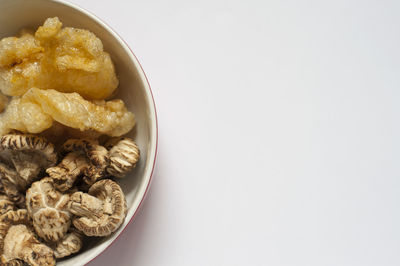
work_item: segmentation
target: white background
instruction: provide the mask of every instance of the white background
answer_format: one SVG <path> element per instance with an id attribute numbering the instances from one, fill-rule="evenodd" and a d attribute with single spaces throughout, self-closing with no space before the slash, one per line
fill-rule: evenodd
<path id="1" fill-rule="evenodd" d="M 159 117 L 159 151 L 152 186 L 140 211 L 125 231 L 111 247 L 89 265 L 93 266 L 118 265 L 160 266 L 249 265 L 359 266 L 374 265 L 381 266 L 400 265 L 400 140 L 400 1 L 339 0 L 332 1 L 290 0 L 231 1 L 215 0 L 168 0 L 124 1 L 72 0 L 77 4 L 96 14 L 114 28 L 129 44 L 141 62 L 152 87 Z"/>

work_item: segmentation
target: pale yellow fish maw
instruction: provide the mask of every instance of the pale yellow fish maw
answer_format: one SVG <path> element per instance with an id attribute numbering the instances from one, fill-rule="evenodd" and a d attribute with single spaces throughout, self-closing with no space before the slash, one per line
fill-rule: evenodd
<path id="1" fill-rule="evenodd" d="M 0 41 L 0 89 L 4 94 L 12 96 L 22 96 L 29 88 L 36 87 L 43 89 L 54 89 L 63 92 L 77 92 L 85 98 L 98 100 L 105 99 L 113 93 L 119 84 L 116 76 L 114 66 L 108 53 L 104 52 L 102 42 L 90 31 L 68 27 L 62 28 L 62 24 L 56 16 L 55 18 L 47 18 L 43 26 L 39 27 L 34 36 L 26 32 L 19 38 L 13 37 L 5 38 Z"/>
<path id="2" fill-rule="evenodd" d="M 0 93 L 0 112 L 1 112 L 5 109 L 8 104 L 9 100 L 8 97 L 3 94 Z"/>
<path id="3" fill-rule="evenodd" d="M 41 106 L 31 102 L 21 102 L 21 99 L 17 97 L 11 100 L 6 109 L 0 116 L 0 136 L 9 133 L 13 129 L 23 132 L 35 133 L 39 133 L 52 126 L 53 118 L 42 111 Z"/>
<path id="4" fill-rule="evenodd" d="M 40 46 L 39 41 L 36 40 L 32 34 L 26 32 L 19 38 L 15 37 L 11 37 L 3 38 L 0 42 L 0 66 L 9 66 L 14 64 L 21 63 L 25 59 L 36 59 L 37 54 L 45 50 Z"/>
<path id="5" fill-rule="evenodd" d="M 48 114 L 55 120 L 60 123 L 70 127 L 82 130 L 93 130 L 111 136 L 120 136 L 130 131 L 135 126 L 135 119 L 134 114 L 128 111 L 121 100 L 103 101 L 99 101 L 92 103 L 84 99 L 77 93 L 62 93 L 55 90 L 43 90 L 32 87 L 21 99 L 22 103 L 32 102 L 40 105 L 44 113 Z"/>
<path id="6" fill-rule="evenodd" d="M 51 127 L 54 120 L 66 126 L 78 129 L 82 131 L 87 130 L 92 130 L 110 136 L 120 136 L 129 132 L 135 126 L 135 119 L 134 114 L 128 111 L 121 100 L 103 101 L 98 101 L 93 103 L 84 99 L 77 93 L 63 93 L 53 90 L 42 90 L 35 88 L 31 88 L 23 97 L 16 97 L 11 100 L 6 109 L 0 116 L 0 135 L 4 135 L 14 129 L 22 132 L 39 133 Z"/>

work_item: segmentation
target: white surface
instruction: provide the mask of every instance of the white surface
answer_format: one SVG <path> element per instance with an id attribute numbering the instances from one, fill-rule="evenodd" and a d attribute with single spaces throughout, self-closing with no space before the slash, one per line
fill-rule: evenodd
<path id="1" fill-rule="evenodd" d="M 400 70 L 399 1 L 279 1 L 175 1 L 117 1 L 73 0 L 79 5 L 90 10 L 111 25 L 130 45 L 142 64 L 152 86 L 158 110 L 159 122 L 159 145 L 158 160 L 151 189 L 139 213 L 120 238 L 105 253 L 88 265 L 138 265 L 142 266 L 233 265 L 336 265 L 400 265 L 400 212 L 399 208 L 400 170 L 400 125 Z"/>

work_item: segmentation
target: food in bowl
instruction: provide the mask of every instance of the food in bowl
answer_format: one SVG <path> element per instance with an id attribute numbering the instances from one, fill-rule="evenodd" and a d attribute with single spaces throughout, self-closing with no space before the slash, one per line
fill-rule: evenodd
<path id="1" fill-rule="evenodd" d="M 134 115 L 127 110 L 122 100 L 102 101 L 91 102 L 85 99 L 77 93 L 63 93 L 52 89 L 44 90 L 35 87 L 28 90 L 24 95 L 11 100 L 4 113 L 0 118 L 0 135 L 5 134 L 14 129 L 22 132 L 35 133 L 39 133 L 51 127 L 55 120 L 63 125 L 83 131 L 90 130 L 111 136 L 120 136 L 126 134 L 134 127 L 135 123 Z"/>
<path id="2" fill-rule="evenodd" d="M 123 136 L 135 126 L 134 114 L 127 110 L 122 100 L 116 99 L 108 100 L 116 90 L 118 82 L 111 57 L 103 50 L 102 42 L 92 33 L 84 29 L 64 28 L 58 18 L 49 18 L 34 34 L 24 29 L 18 37 L 8 37 L 0 40 L 0 86 L 3 112 L 0 116 L 0 208 L 0 264 L 21 265 L 25 262 L 31 265 L 54 265 L 58 259 L 75 254 L 84 246 L 86 237 L 107 237 L 122 225 L 127 214 L 127 206 L 124 194 L 117 180 L 124 177 L 134 168 L 140 157 L 140 151 L 134 140 Z M 74 138 L 70 130 L 80 130 L 82 138 Z M 63 134 L 57 134 L 61 125 Z M 49 134 L 53 137 L 52 141 L 46 138 Z"/>
<path id="3" fill-rule="evenodd" d="M 114 92 L 118 85 L 118 80 L 116 76 L 114 66 L 108 53 L 104 52 L 102 42 L 92 33 L 86 30 L 68 27 L 62 28 L 62 23 L 57 17 L 47 19 L 41 27 L 33 34 L 26 30 L 22 31 L 20 37 L 10 37 L 2 39 L 0 43 L 0 65 L 3 69 L 0 73 L 0 89 L 4 94 L 12 96 L 20 96 L 33 87 L 37 87 L 41 89 L 53 89 L 63 92 L 76 92 L 85 98 L 98 100 L 107 98 Z"/>

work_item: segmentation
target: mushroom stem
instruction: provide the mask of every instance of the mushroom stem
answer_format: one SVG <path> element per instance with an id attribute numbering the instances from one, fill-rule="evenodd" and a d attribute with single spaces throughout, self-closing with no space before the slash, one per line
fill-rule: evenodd
<path id="1" fill-rule="evenodd" d="M 78 216 L 93 217 L 101 217 L 103 214 L 103 201 L 97 198 L 86 193 L 80 192 L 81 191 L 73 193 L 72 195 L 68 206 L 70 211 L 70 212 Z"/>
<path id="2" fill-rule="evenodd" d="M 97 181 L 105 177 L 106 173 L 106 168 L 108 164 L 108 151 L 104 146 L 99 145 L 97 141 L 88 139 L 69 139 L 63 144 L 62 148 L 64 152 L 79 151 L 83 151 L 90 162 L 88 166 L 84 171 L 85 176 L 83 179 L 87 186 L 89 187 Z"/>
<path id="3" fill-rule="evenodd" d="M 124 194 L 120 186 L 110 179 L 104 179 L 93 184 L 87 193 L 77 192 L 72 195 L 69 205 L 70 212 L 74 213 L 77 217 L 73 218 L 73 223 L 76 228 L 88 236 L 106 236 L 117 230 L 121 225 L 123 223 L 127 213 L 127 208 Z"/>
<path id="4" fill-rule="evenodd" d="M 108 158 L 108 153 L 107 149 L 97 143 L 97 141 L 86 139 L 70 139 L 63 144 L 63 147 L 64 151 L 72 151 L 81 150 L 85 152 L 88 157 L 91 161 L 93 165 L 100 168 L 104 168 L 107 164 Z"/>
<path id="5" fill-rule="evenodd" d="M 61 163 L 54 167 L 51 167 L 46 170 L 47 174 L 53 179 L 54 185 L 60 191 L 64 192 L 72 187 L 77 178 L 85 172 L 89 167 L 89 161 L 84 155 L 79 152 L 70 152 L 61 162 Z"/>

